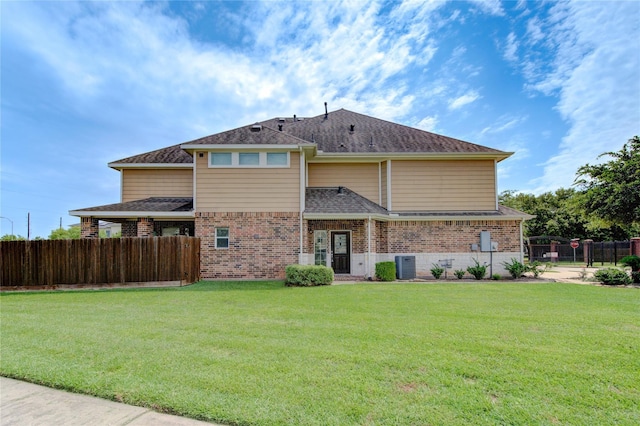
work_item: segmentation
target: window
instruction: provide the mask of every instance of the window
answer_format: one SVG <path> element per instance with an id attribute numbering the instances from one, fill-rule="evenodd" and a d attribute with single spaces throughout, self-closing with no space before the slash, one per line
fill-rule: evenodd
<path id="1" fill-rule="evenodd" d="M 209 167 L 214 168 L 240 168 L 244 167 L 251 168 L 288 168 L 290 161 L 290 152 L 209 152 Z"/>
<path id="2" fill-rule="evenodd" d="M 229 248 L 229 228 L 216 228 L 215 231 L 216 232 L 215 245 L 216 248 Z"/>
<path id="3" fill-rule="evenodd" d="M 267 165 L 270 166 L 287 166 L 288 164 L 288 153 L 267 153 Z"/>
<path id="4" fill-rule="evenodd" d="M 232 166 L 232 153 L 228 152 L 221 152 L 219 153 L 210 153 L 210 164 L 213 166 Z"/>
<path id="5" fill-rule="evenodd" d="M 255 165 L 260 165 L 260 158 L 259 153 L 239 153 L 239 162 L 238 164 L 242 166 Z"/>
<path id="6" fill-rule="evenodd" d="M 326 265 L 327 259 L 326 260 L 327 252 L 327 231 L 323 230 L 314 232 L 314 243 L 315 265 Z"/>

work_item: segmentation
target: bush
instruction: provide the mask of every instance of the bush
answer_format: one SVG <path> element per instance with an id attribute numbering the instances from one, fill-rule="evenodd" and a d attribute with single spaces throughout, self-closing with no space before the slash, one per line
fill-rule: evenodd
<path id="1" fill-rule="evenodd" d="M 534 278 L 537 278 L 545 272 L 551 266 L 548 264 L 545 265 L 538 261 L 535 261 L 530 263 L 530 264 L 526 266 L 526 272 L 530 272 L 533 273 Z"/>
<path id="2" fill-rule="evenodd" d="M 636 284 L 640 284 L 640 271 L 633 271 L 631 272 L 632 282 Z"/>
<path id="3" fill-rule="evenodd" d="M 440 278 L 444 272 L 444 268 L 441 266 L 437 264 L 433 264 L 433 266 L 430 270 L 432 274 L 436 280 Z"/>
<path id="4" fill-rule="evenodd" d="M 640 272 L 640 257 L 639 257 L 635 255 L 629 255 L 631 256 L 626 256 L 621 259 L 620 262 L 623 266 L 626 266 L 631 268 L 632 272 Z"/>
<path id="5" fill-rule="evenodd" d="M 395 262 L 391 261 L 387 261 L 381 262 L 376 263 L 375 268 L 375 274 L 376 278 L 382 281 L 395 281 L 396 277 L 396 267 Z"/>
<path id="6" fill-rule="evenodd" d="M 312 286 L 329 285 L 333 282 L 334 276 L 333 270 L 327 266 L 319 265 L 288 265 L 285 269 L 285 286 Z"/>
<path id="7" fill-rule="evenodd" d="M 458 279 L 462 279 L 464 276 L 466 271 L 462 270 L 456 270 L 455 269 L 454 274 Z"/>
<path id="8" fill-rule="evenodd" d="M 480 265 L 478 261 L 479 260 L 474 259 L 475 265 L 467 268 L 467 272 L 469 272 L 476 280 L 480 280 L 483 279 L 486 274 L 487 265 Z"/>
<path id="9" fill-rule="evenodd" d="M 603 284 L 608 285 L 624 285 L 628 284 L 632 281 L 625 271 L 615 268 L 606 268 L 604 269 L 600 269 L 594 273 L 594 278 Z"/>
<path id="10" fill-rule="evenodd" d="M 503 262 L 502 264 L 505 268 L 510 274 L 512 278 L 516 279 L 522 277 L 527 271 L 527 266 L 520 262 L 516 259 L 512 257 L 511 262 Z"/>
<path id="11" fill-rule="evenodd" d="M 492 279 L 496 281 L 499 281 L 501 279 L 501 275 L 496 273 L 492 275 Z"/>

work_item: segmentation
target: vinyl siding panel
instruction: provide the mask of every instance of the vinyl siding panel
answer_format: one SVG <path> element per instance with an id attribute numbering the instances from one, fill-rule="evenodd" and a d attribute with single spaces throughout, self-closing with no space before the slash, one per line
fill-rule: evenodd
<path id="1" fill-rule="evenodd" d="M 496 195 L 495 166 L 494 161 L 453 161 L 429 161 L 392 161 L 391 178 L 392 196 L 392 211 L 492 211 L 496 209 L 495 199 Z"/>
<path id="2" fill-rule="evenodd" d="M 153 197 L 193 197 L 193 169 L 122 169 L 122 202 L 125 202 Z"/>
<path id="3" fill-rule="evenodd" d="M 196 155 L 196 170 L 197 176 L 196 197 L 196 210 L 202 212 L 299 212 L 300 208 L 299 163 L 299 152 L 290 152 L 290 168 L 208 168 L 208 157 L 205 153 L 202 159 Z"/>
<path id="4" fill-rule="evenodd" d="M 311 163 L 307 166 L 309 175 L 308 179 L 309 187 L 334 187 L 343 186 L 355 192 L 376 203 L 379 203 L 379 168 L 378 163 Z"/>

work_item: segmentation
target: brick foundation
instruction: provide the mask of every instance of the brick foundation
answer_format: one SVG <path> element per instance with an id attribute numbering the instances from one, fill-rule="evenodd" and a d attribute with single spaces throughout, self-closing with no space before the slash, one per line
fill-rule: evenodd
<path id="1" fill-rule="evenodd" d="M 298 263 L 300 239 L 299 213 L 277 213 L 248 212 L 226 213 L 200 212 L 195 215 L 195 235 L 201 239 L 201 278 L 208 279 L 283 279 L 286 265 Z M 215 232 L 216 227 L 229 227 L 229 248 L 215 248 Z"/>
<path id="2" fill-rule="evenodd" d="M 89 217 L 81 217 L 81 238 L 99 238 L 99 221 L 97 218 Z"/>

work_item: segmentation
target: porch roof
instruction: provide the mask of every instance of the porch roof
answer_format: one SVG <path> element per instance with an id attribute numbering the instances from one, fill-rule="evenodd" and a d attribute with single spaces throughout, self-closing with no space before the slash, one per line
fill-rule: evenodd
<path id="1" fill-rule="evenodd" d="M 306 193 L 305 214 L 351 214 L 374 215 L 387 215 L 388 211 L 384 208 L 355 192 L 345 187 L 311 187 L 306 189 Z"/>
<path id="2" fill-rule="evenodd" d="M 193 197 L 151 197 L 144 199 L 85 208 L 70 211 L 69 214 L 75 216 L 85 217 L 89 216 L 103 218 L 146 217 L 179 218 L 193 218 Z"/>

